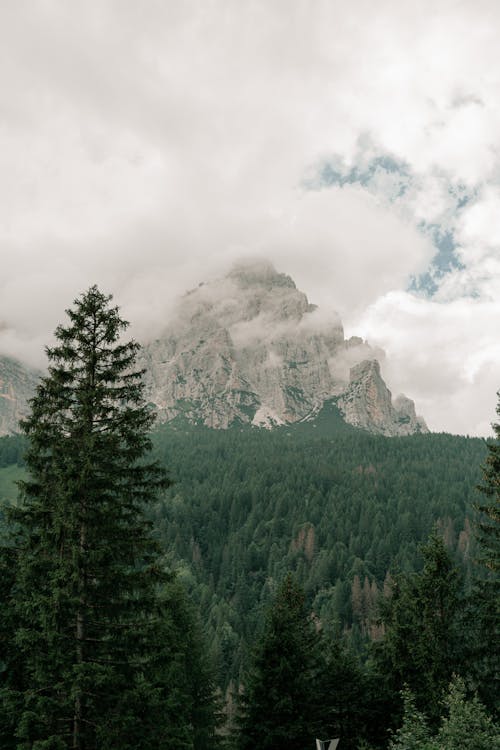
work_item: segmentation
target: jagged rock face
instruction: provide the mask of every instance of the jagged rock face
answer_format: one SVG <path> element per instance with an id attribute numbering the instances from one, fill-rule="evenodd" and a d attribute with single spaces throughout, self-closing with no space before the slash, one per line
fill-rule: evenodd
<path id="1" fill-rule="evenodd" d="M 225 428 L 235 421 L 262 423 L 282 423 L 306 416 L 335 390 L 336 383 L 327 363 L 344 341 L 341 323 L 336 317 L 325 333 L 320 334 L 308 323 L 317 311 L 287 275 L 278 273 L 267 263 L 236 268 L 220 281 L 202 286 L 184 296 L 176 316 L 160 339 L 144 348 L 146 376 L 150 398 L 159 410 L 160 419 L 169 420 L 181 412 L 191 419 L 218 428 Z"/>
<path id="2" fill-rule="evenodd" d="M 346 421 L 354 426 L 359 427 L 368 431 L 388 435 L 405 435 L 428 431 L 424 421 L 416 416 L 414 404 L 411 400 L 401 394 L 393 403 L 391 394 L 381 376 L 378 360 L 366 360 L 351 368 L 350 374 L 350 382 L 345 392 L 339 399 L 337 403 Z"/>
<path id="3" fill-rule="evenodd" d="M 19 421 L 29 413 L 28 401 L 33 395 L 39 377 L 39 373 L 10 358 L 0 355 L 0 435 L 10 434 L 19 431 Z"/>
<path id="4" fill-rule="evenodd" d="M 301 420 L 317 412 L 326 400 L 336 397 L 347 422 L 384 434 L 408 434 L 426 428 L 415 418 L 412 402 L 406 399 L 392 405 L 390 393 L 383 382 L 377 365 L 369 377 L 360 362 L 374 357 L 376 353 L 359 338 L 345 340 L 341 322 L 337 315 L 326 317 L 296 287 L 290 276 L 277 272 L 271 264 L 261 262 L 237 266 L 223 279 L 200 286 L 183 297 L 176 314 L 160 338 L 146 345 L 142 351 L 148 397 L 157 409 L 160 421 L 168 421 L 182 414 L 191 421 L 217 428 L 226 428 L 234 422 L 250 422 L 255 425 L 268 426 Z M 364 404 L 364 397 L 370 400 L 370 405 Z"/>

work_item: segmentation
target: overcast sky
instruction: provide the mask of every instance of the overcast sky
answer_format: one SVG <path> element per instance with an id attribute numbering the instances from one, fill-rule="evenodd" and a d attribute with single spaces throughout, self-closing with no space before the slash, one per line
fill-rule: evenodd
<path id="1" fill-rule="evenodd" d="M 140 338 L 162 329 L 176 296 L 199 282 L 225 272 L 235 259 L 255 255 L 269 257 L 279 270 L 289 273 L 311 301 L 339 311 L 348 335 L 359 334 L 387 351 L 384 373 L 393 393 L 404 392 L 413 399 L 433 430 L 489 435 L 500 385 L 500 10 L 498 0 L 235 0 L 18 0 L 0 5 L 0 352 L 43 365 L 43 347 L 74 297 L 93 282 L 113 293 Z"/>

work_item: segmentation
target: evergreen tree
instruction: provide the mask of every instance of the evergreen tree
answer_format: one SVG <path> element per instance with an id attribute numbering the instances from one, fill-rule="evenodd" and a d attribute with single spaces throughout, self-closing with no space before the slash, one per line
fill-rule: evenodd
<path id="1" fill-rule="evenodd" d="M 440 537 L 435 532 L 422 549 L 424 557 L 424 568 L 420 574 L 403 574 L 395 577 L 391 585 L 391 594 L 382 607 L 382 617 L 385 627 L 385 637 L 378 643 L 374 644 L 373 651 L 380 672 L 386 680 L 388 690 L 395 698 L 406 684 L 415 697 L 417 707 L 435 723 L 439 718 L 439 703 L 453 672 L 458 670 L 461 658 L 459 623 L 459 589 L 458 574 Z"/>
<path id="2" fill-rule="evenodd" d="M 15 750 L 17 743 L 15 738 L 16 720 L 19 714 L 21 703 L 22 670 L 18 652 L 14 643 L 13 635 L 14 629 L 14 615 L 12 607 L 7 606 L 15 579 L 15 550 L 5 547 L 0 549 L 0 737 L 2 750 Z"/>
<path id="3" fill-rule="evenodd" d="M 476 696 L 468 700 L 466 694 L 465 683 L 461 677 L 453 676 L 446 695 L 440 705 L 445 709 L 437 734 L 432 737 L 425 715 L 417 709 L 413 695 L 407 687 L 402 690 L 404 709 L 402 725 L 393 735 L 389 743 L 389 750 L 456 750 L 460 748 L 464 750 L 500 750 L 500 731 Z"/>
<path id="4" fill-rule="evenodd" d="M 318 729 L 317 684 L 318 670 L 318 639 L 312 622 L 305 608 L 303 592 L 289 575 L 279 589 L 269 614 L 264 633 L 258 646 L 252 668 L 244 684 L 240 707 L 238 747 L 242 750 L 300 750 L 313 745 Z"/>
<path id="5" fill-rule="evenodd" d="M 389 750 L 430 750 L 437 747 L 429 741 L 431 736 L 425 715 L 416 708 L 414 696 L 406 686 L 401 692 L 403 703 L 403 718 L 401 727 L 394 734 L 389 743 Z"/>
<path id="6" fill-rule="evenodd" d="M 11 513 L 16 526 L 15 581 L 6 596 L 13 647 L 5 655 L 2 707 L 17 707 L 13 721 L 17 745 L 4 721 L 1 746 L 35 750 L 60 750 L 192 748 L 192 727 L 182 708 L 186 672 L 173 667 L 187 658 L 186 647 L 168 601 L 159 597 L 160 590 L 172 584 L 168 575 L 164 573 L 143 512 L 169 484 L 164 469 L 147 457 L 150 446 L 149 431 L 154 419 L 143 398 L 142 372 L 135 366 L 138 344 L 120 341 L 126 325 L 115 306 L 94 285 L 68 311 L 69 325 L 56 328 L 56 345 L 47 349 L 49 374 L 41 380 L 31 404 L 31 414 L 22 427 L 30 443 L 26 456 L 28 479 L 21 484 L 21 505 Z"/>
<path id="7" fill-rule="evenodd" d="M 352 653 L 343 647 L 339 640 L 330 641 L 327 636 L 323 636 L 321 644 L 322 655 L 320 676 L 314 687 L 319 716 L 322 737 L 340 738 L 342 750 L 355 750 L 362 738 L 372 737 L 374 733 L 372 709 L 367 700 L 368 687 L 358 661 Z"/>
<path id="8" fill-rule="evenodd" d="M 447 710 L 447 715 L 443 719 L 437 738 L 437 746 L 439 750 L 455 750 L 459 748 L 466 750 L 500 750 L 500 728 L 494 724 L 476 695 L 471 699 L 467 699 L 464 681 L 458 677 L 453 677 L 444 704 Z"/>
<path id="9" fill-rule="evenodd" d="M 493 427 L 496 440 L 488 442 L 488 456 L 484 467 L 482 484 L 478 488 L 484 496 L 484 501 L 475 507 L 479 512 L 479 518 L 476 524 L 476 533 L 480 547 L 479 561 L 486 569 L 486 574 L 477 581 L 472 600 L 475 606 L 473 614 L 475 637 L 471 652 L 476 672 L 477 687 L 489 707 L 498 717 L 500 713 L 500 528 L 500 423 L 494 423 Z M 500 418 L 500 398 L 496 411 Z"/>
<path id="10" fill-rule="evenodd" d="M 485 497 L 485 501 L 477 506 L 481 516 L 478 526 L 478 535 L 482 550 L 482 561 L 492 574 L 490 580 L 497 597 L 500 589 L 500 422 L 492 424 L 496 440 L 488 442 L 488 455 L 483 471 L 483 481 L 479 488 Z M 497 413 L 500 418 L 500 391 L 499 393 L 499 402 L 497 406 Z"/>

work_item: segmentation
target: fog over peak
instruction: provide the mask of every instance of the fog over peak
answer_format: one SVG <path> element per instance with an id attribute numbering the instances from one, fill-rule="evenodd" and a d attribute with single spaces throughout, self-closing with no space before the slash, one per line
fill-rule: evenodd
<path id="1" fill-rule="evenodd" d="M 253 259 L 247 258 L 234 263 L 227 277 L 235 280 L 241 288 L 249 287 L 264 286 L 270 288 L 277 286 L 286 286 L 295 289 L 296 287 L 295 283 L 291 277 L 284 273 L 279 273 L 271 262 L 267 260 L 259 258 Z"/>

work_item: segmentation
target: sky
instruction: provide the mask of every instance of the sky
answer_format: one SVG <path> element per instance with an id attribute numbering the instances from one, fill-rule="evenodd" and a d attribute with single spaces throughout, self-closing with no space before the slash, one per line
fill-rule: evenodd
<path id="1" fill-rule="evenodd" d="M 42 367 L 43 349 L 73 299 L 93 282 L 113 294 L 140 341 L 162 331 L 180 294 L 202 281 L 218 277 L 241 257 L 265 257 L 291 276 L 314 304 L 339 311 L 347 335 L 359 335 L 388 353 L 382 369 L 390 390 L 410 396 L 432 430 L 474 435 L 490 435 L 500 381 L 500 4 L 495 0 L 270 0 L 20 0 L 0 4 L 0 352 Z"/>

